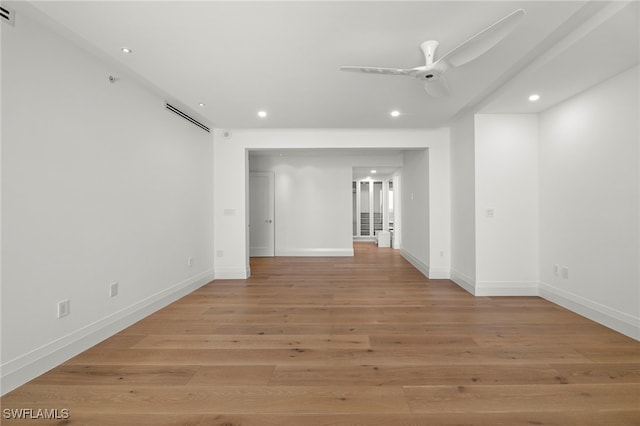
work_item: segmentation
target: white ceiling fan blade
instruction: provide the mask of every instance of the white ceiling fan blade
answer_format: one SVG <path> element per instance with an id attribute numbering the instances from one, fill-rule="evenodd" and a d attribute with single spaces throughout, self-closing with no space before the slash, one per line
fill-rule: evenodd
<path id="1" fill-rule="evenodd" d="M 443 76 L 439 76 L 441 77 L 431 79 L 425 81 L 424 86 L 425 91 L 430 95 L 436 97 L 444 97 L 449 95 L 449 87 L 446 81 Z"/>
<path id="2" fill-rule="evenodd" d="M 373 74 L 402 75 L 412 75 L 409 73 L 413 70 L 407 69 L 390 68 L 372 67 L 350 66 L 341 66 L 340 71 L 358 72 Z"/>
<path id="3" fill-rule="evenodd" d="M 523 9 L 518 9 L 490 26 L 481 31 L 472 37 L 448 52 L 437 61 L 446 61 L 451 65 L 455 67 L 465 64 L 479 57 L 497 44 L 511 32 L 519 23 L 526 13 Z"/>

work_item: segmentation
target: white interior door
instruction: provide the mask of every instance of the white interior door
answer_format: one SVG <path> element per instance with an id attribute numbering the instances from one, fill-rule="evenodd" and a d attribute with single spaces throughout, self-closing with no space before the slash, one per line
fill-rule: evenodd
<path id="1" fill-rule="evenodd" d="M 275 228 L 274 211 L 274 174 L 267 172 L 251 172 L 249 189 L 250 193 L 250 222 L 249 226 L 250 240 L 250 257 L 259 257 L 274 256 L 275 238 L 274 232 Z"/>

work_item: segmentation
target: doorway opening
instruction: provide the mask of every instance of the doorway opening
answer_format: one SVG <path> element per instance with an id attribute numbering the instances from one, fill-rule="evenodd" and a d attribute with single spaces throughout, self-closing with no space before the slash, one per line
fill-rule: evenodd
<path id="1" fill-rule="evenodd" d="M 396 231 L 399 227 L 400 217 L 398 209 L 399 205 L 399 175 L 383 176 L 374 178 L 370 177 L 355 179 L 356 172 L 352 183 L 352 235 L 354 241 L 373 241 L 380 247 L 399 247 Z"/>

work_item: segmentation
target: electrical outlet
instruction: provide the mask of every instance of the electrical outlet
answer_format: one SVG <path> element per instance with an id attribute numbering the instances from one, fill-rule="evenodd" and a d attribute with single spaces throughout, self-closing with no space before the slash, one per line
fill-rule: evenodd
<path id="1" fill-rule="evenodd" d="M 109 286 L 109 297 L 112 298 L 117 296 L 118 294 L 118 282 L 111 282 Z"/>
<path id="2" fill-rule="evenodd" d="M 193 259 L 192 257 L 188 257 L 187 261 L 187 265 L 188 267 L 192 267 L 193 265 Z"/>
<path id="3" fill-rule="evenodd" d="M 222 250 L 217 250 L 216 252 L 216 256 L 219 258 L 224 257 L 224 251 Z"/>
<path id="4" fill-rule="evenodd" d="M 559 274 L 560 268 L 558 264 L 554 264 L 553 267 L 553 272 L 555 276 L 559 276 Z"/>
<path id="5" fill-rule="evenodd" d="M 565 266 L 563 266 L 562 269 L 562 278 L 564 279 L 568 279 L 569 277 L 569 268 Z"/>
<path id="6" fill-rule="evenodd" d="M 493 218 L 495 215 L 495 209 L 493 208 L 487 208 L 485 213 L 487 218 Z"/>
<path id="7" fill-rule="evenodd" d="M 70 311 L 70 303 L 69 299 L 66 299 L 57 303 L 57 317 L 60 318 L 64 317 L 69 315 Z"/>

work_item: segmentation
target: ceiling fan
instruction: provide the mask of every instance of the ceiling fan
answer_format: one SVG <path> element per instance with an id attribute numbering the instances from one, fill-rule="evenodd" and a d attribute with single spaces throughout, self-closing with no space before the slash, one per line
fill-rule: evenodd
<path id="1" fill-rule="evenodd" d="M 496 45 L 510 33 L 518 24 L 525 14 L 524 9 L 518 9 L 471 37 L 436 60 L 435 53 L 439 43 L 434 40 L 426 41 L 420 45 L 426 60 L 426 65 L 409 69 L 351 66 L 343 66 L 339 69 L 343 71 L 360 72 L 373 74 L 411 76 L 423 81 L 426 92 L 433 96 L 441 97 L 449 94 L 449 88 L 444 76 L 448 69 L 458 67 L 474 60 Z"/>

